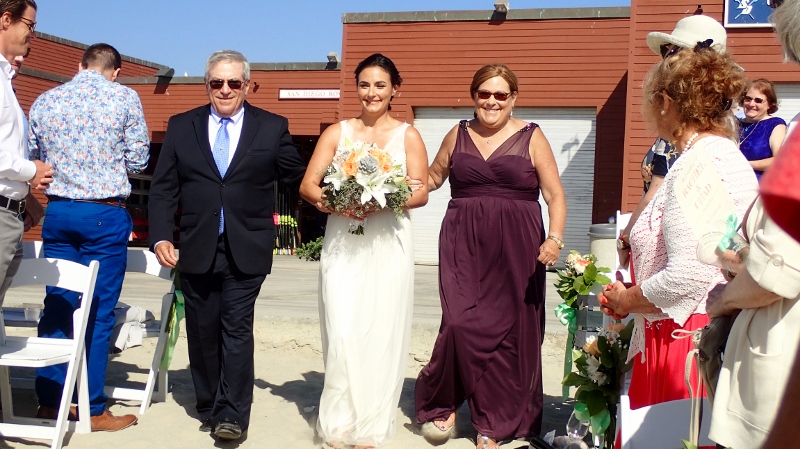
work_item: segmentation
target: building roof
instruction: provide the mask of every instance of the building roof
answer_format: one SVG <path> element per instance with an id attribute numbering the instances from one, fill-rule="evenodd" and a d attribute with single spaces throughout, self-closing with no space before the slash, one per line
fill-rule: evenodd
<path id="1" fill-rule="evenodd" d="M 436 22 L 459 21 L 491 21 L 524 20 L 580 19 L 615 18 L 630 18 L 630 7 L 592 7 L 590 8 L 557 8 L 535 9 L 511 9 L 505 14 L 499 13 L 493 10 L 471 11 L 433 11 L 366 13 L 346 13 L 342 15 L 342 23 L 372 23 L 381 22 L 385 23 L 400 22 Z"/>

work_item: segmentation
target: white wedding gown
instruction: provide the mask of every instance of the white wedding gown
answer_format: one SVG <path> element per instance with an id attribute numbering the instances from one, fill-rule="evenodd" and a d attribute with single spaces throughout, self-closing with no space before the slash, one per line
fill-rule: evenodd
<path id="1" fill-rule="evenodd" d="M 364 235 L 349 234 L 351 219 L 332 214 L 328 218 L 320 266 L 319 300 L 320 322 L 325 369 L 324 389 L 321 396 L 317 429 L 324 442 L 365 446 L 379 446 L 390 442 L 395 435 L 397 410 L 406 370 L 412 313 L 414 280 L 412 231 L 408 213 L 398 220 L 392 210 L 386 210 L 370 215 L 364 225 Z M 396 129 L 385 149 L 390 152 L 404 152 L 404 135 L 408 124 L 403 124 Z M 342 144 L 346 136 L 352 141 L 350 126 L 342 121 Z"/>

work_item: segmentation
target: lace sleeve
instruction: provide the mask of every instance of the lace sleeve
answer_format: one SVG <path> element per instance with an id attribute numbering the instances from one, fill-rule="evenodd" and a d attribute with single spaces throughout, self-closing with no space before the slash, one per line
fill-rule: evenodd
<path id="1" fill-rule="evenodd" d="M 701 263 L 696 256 L 698 240 L 679 205 L 674 192 L 674 184 L 683 166 L 679 160 L 670 172 L 657 195 L 664 195 L 664 205 L 662 230 L 667 256 L 667 266 L 641 283 L 643 293 L 646 298 L 682 326 L 693 312 L 705 313 L 704 303 L 709 291 L 717 284 L 724 281 L 719 269 L 713 266 Z M 740 220 L 756 196 L 758 185 L 754 174 L 746 160 L 730 140 L 718 138 L 705 144 L 719 174 L 735 205 Z"/>

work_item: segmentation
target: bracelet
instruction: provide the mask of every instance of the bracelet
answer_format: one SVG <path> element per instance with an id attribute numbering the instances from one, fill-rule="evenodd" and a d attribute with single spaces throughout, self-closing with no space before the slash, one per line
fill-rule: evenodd
<path id="1" fill-rule="evenodd" d="M 552 235 L 548 235 L 547 239 L 554 241 L 557 245 L 559 249 L 563 249 L 565 245 L 564 241 Z"/>

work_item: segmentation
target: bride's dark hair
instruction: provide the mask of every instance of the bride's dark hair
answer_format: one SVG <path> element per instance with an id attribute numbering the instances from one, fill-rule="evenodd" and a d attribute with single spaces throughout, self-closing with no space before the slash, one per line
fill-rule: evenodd
<path id="1" fill-rule="evenodd" d="M 355 70 L 355 78 L 357 85 L 360 73 L 365 69 L 371 67 L 379 67 L 389 74 L 391 83 L 393 87 L 399 87 L 402 82 L 402 78 L 393 62 L 387 57 L 379 53 L 375 53 L 366 58 L 359 63 Z M 388 110 L 391 110 L 391 105 L 389 105 Z M 390 99 L 390 102 L 393 98 L 393 95 Z"/>
<path id="2" fill-rule="evenodd" d="M 361 61 L 357 66 L 355 70 L 355 79 L 358 84 L 358 77 L 363 70 L 370 67 L 379 67 L 384 70 L 389 74 L 392 85 L 396 87 L 400 86 L 402 82 L 402 78 L 394 63 L 387 57 L 379 53 L 375 53 Z"/>

